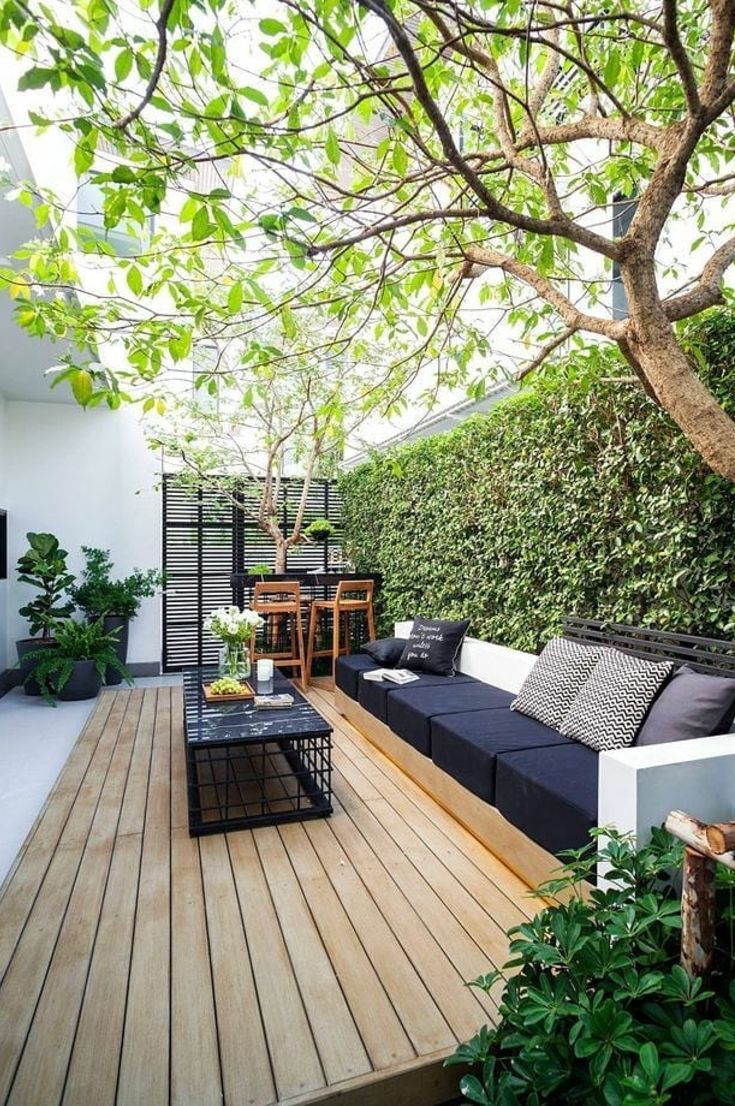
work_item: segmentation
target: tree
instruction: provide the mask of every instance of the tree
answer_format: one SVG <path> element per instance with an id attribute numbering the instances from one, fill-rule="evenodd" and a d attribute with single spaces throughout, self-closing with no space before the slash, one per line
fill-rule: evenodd
<path id="1" fill-rule="evenodd" d="M 726 199 L 735 188 L 732 159 L 734 0 L 663 0 L 650 6 L 640 3 L 420 0 L 279 0 L 254 29 L 233 0 L 163 2 L 142 30 L 116 8 L 70 4 L 63 18 L 39 3 L 4 0 L 0 25 L 5 42 L 29 59 L 21 84 L 61 94 L 58 126 L 74 137 L 76 166 L 103 185 L 109 226 L 145 218 L 183 189 L 182 235 L 160 239 L 138 257 L 116 263 L 138 289 L 134 308 L 119 295 L 77 306 L 57 294 L 74 235 L 35 249 L 21 273 L 4 272 L 8 286 L 28 297 L 19 308 L 20 321 L 33 332 L 72 334 L 82 347 L 113 331 L 124 338 L 135 373 L 151 374 L 207 326 L 253 333 L 264 317 L 288 320 L 318 303 L 334 324 L 316 346 L 360 360 L 377 337 L 395 349 L 392 388 L 431 363 L 444 383 L 464 382 L 479 395 L 493 347 L 481 313 L 492 300 L 504 304 L 508 319 L 536 342 L 525 371 L 536 370 L 566 342 L 586 334 L 616 343 L 650 397 L 665 408 L 713 470 L 735 480 L 735 425 L 705 386 L 678 341 L 676 324 L 723 300 L 722 280 L 735 255 Z M 237 319 L 228 318 L 221 282 L 208 280 L 203 250 L 217 256 L 236 289 Z M 608 230 L 610 200 L 617 195 L 637 198 L 636 215 L 618 240 Z M 601 303 L 614 266 L 626 289 L 629 317 L 613 319 Z M 661 251 L 689 222 L 697 226 L 697 241 L 668 265 Z M 176 312 L 163 320 L 144 304 L 166 281 Z M 220 184 L 205 192 L 186 181 L 203 164 L 222 172 Z M 101 138 L 122 160 L 111 172 L 96 161 Z M 92 376 L 90 395 L 111 399 L 110 378 Z M 41 219 L 54 217 L 55 200 L 26 193 L 26 201 L 40 203 Z M 483 277 L 473 313 L 462 312 L 476 279 Z M 232 260 L 244 244 L 256 245 L 251 258 Z M 263 70 L 253 78 L 251 57 L 263 55 Z"/>
<path id="2" fill-rule="evenodd" d="M 195 488 L 202 485 L 215 489 L 275 542 L 275 572 L 286 571 L 288 551 L 305 539 L 304 523 L 310 489 L 316 476 L 330 474 L 342 456 L 346 432 L 370 413 L 370 404 L 365 404 L 350 378 L 313 361 L 279 370 L 260 368 L 232 372 L 213 395 L 182 395 L 168 405 L 166 412 L 149 430 L 150 446 L 161 449 L 178 464 L 174 478 L 181 484 Z M 303 482 L 296 509 L 287 531 L 284 527 L 281 503 L 283 479 L 296 468 Z"/>

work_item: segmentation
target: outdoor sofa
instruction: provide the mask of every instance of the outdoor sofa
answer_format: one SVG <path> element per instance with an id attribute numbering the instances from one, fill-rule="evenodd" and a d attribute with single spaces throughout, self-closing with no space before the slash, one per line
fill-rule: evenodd
<path id="1" fill-rule="evenodd" d="M 534 655 L 468 638 L 461 648 L 455 677 L 424 674 L 407 686 L 365 680 L 364 673 L 380 666 L 365 653 L 342 656 L 337 663 L 335 696 L 338 709 L 370 740 L 526 880 L 537 884 L 558 867 L 559 853 L 586 845 L 592 827 L 612 824 L 644 840 L 653 825 L 660 824 L 670 809 L 682 808 L 708 821 L 728 820 L 735 815 L 735 735 L 730 734 L 733 710 L 719 721 L 712 736 L 598 752 L 509 707 L 538 658 Z M 570 618 L 565 621 L 563 637 L 585 644 L 608 646 L 650 660 L 667 659 L 703 673 L 732 678 L 735 673 L 735 643 Z M 397 623 L 396 637 L 407 637 L 413 623 Z"/>

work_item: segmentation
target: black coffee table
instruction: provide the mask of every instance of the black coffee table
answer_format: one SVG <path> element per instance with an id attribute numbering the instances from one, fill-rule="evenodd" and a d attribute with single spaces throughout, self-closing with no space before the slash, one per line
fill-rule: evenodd
<path id="1" fill-rule="evenodd" d="M 331 727 L 313 706 L 300 694 L 289 680 L 277 674 L 273 682 L 273 691 L 293 694 L 294 706 L 278 710 L 257 710 L 251 700 L 207 705 L 201 684 L 217 677 L 216 669 L 184 668 L 184 711 L 190 835 L 198 835 L 326 816 L 331 813 Z"/>

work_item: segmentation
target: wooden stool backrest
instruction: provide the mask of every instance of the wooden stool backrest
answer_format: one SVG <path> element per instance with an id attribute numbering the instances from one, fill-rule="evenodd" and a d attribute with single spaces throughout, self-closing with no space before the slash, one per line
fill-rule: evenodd
<path id="1" fill-rule="evenodd" d="M 252 604 L 284 602 L 292 602 L 295 609 L 299 607 L 301 598 L 299 581 L 261 581 L 254 584 Z"/>
<path id="2" fill-rule="evenodd" d="M 359 601 L 368 604 L 372 603 L 374 585 L 374 581 L 368 580 L 343 580 L 338 583 L 335 600 L 337 605 L 343 600 L 353 598 L 354 593 L 359 593 L 361 597 Z"/>

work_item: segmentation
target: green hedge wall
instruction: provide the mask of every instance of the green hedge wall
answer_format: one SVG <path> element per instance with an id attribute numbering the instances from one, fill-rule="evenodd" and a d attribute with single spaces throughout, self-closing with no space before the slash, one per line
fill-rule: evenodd
<path id="1" fill-rule="evenodd" d="M 380 454 L 340 477 L 346 544 L 360 571 L 380 571 L 384 579 L 379 611 L 382 629 L 388 631 L 393 620 L 420 614 L 448 618 L 471 617 L 471 635 L 534 651 L 558 630 L 565 613 L 717 636 L 732 636 L 735 629 L 735 487 L 707 470 L 667 415 L 655 406 L 636 383 L 610 380 L 630 373 L 614 350 L 599 347 L 576 355 L 565 366 L 454 430 Z M 687 344 L 716 393 L 731 412 L 735 409 L 735 315 L 718 310 L 703 317 L 686 334 Z"/>

